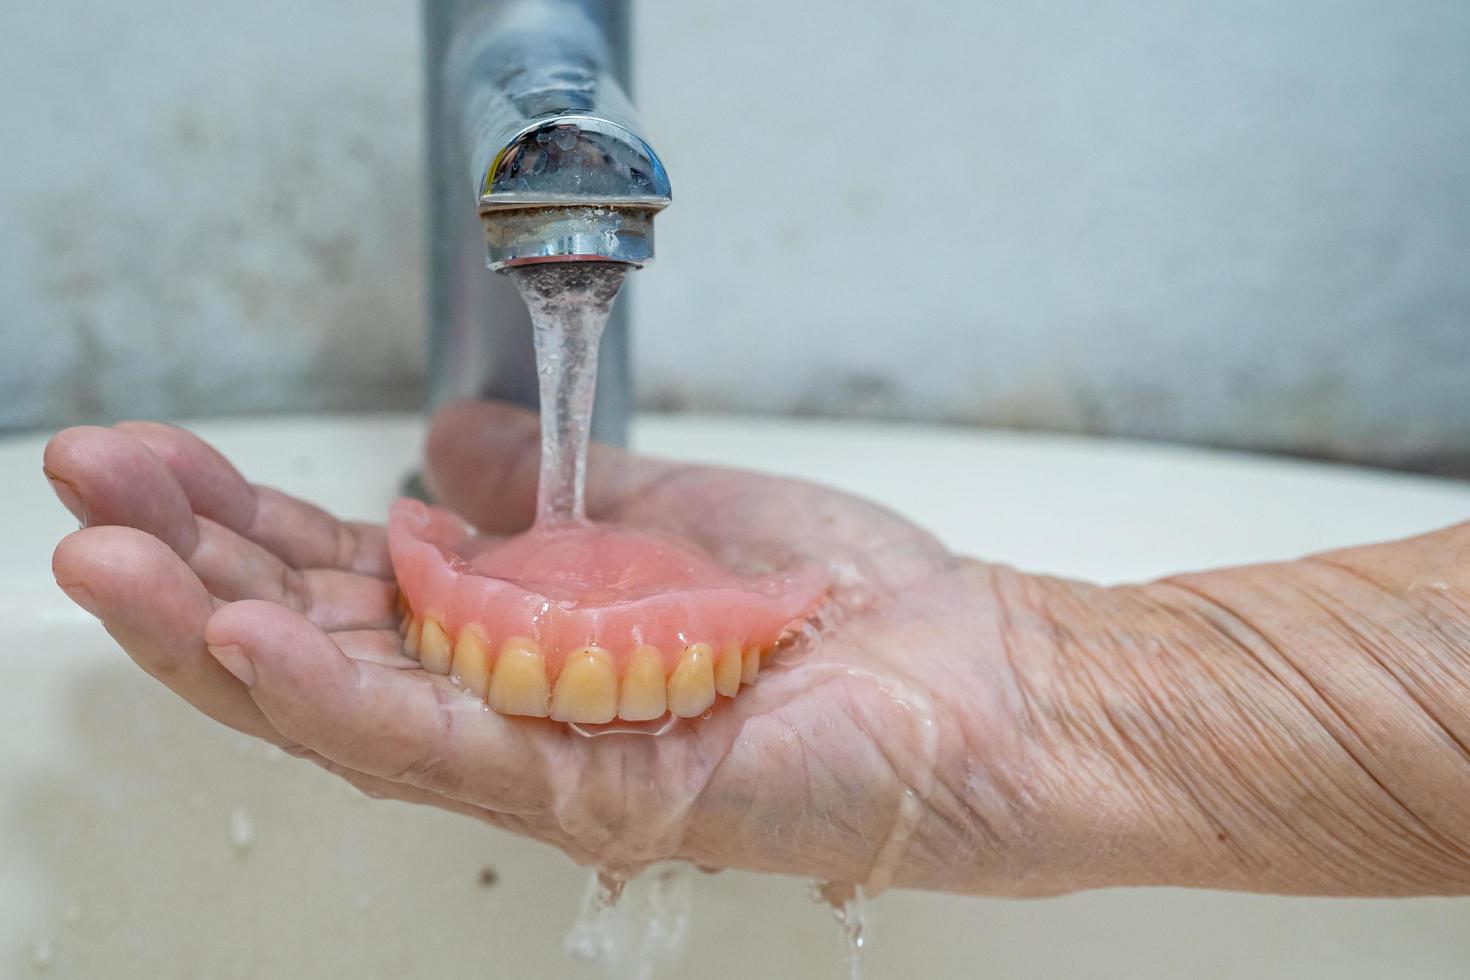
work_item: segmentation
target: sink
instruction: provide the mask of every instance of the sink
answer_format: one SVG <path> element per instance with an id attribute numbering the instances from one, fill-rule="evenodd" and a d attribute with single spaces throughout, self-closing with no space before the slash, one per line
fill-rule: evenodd
<path id="1" fill-rule="evenodd" d="M 6 507 L 0 567 L 0 612 L 9 637 L 0 658 L 0 903 L 0 976 L 153 978 L 577 976 L 560 949 L 586 877 L 558 853 L 445 813 L 366 799 L 318 770 L 207 722 L 130 664 L 95 622 L 65 601 L 49 576 L 49 550 L 73 525 L 40 476 L 41 436 L 0 441 L 0 487 Z M 651 453 L 787 472 L 852 490 L 905 512 L 963 551 L 1037 570 L 1115 581 L 1216 564 L 1285 558 L 1313 550 L 1420 532 L 1470 516 L 1470 486 L 1447 481 L 1269 458 L 1109 441 L 933 427 L 730 418 L 642 417 L 635 422 L 634 444 Z M 1470 900 L 1321 900 L 1135 888 L 1030 902 L 891 892 L 869 905 L 867 976 L 1132 978 L 1463 977 L 1470 958 Z M 423 421 L 411 415 L 211 422 L 195 426 L 255 480 L 284 488 L 353 518 L 380 520 L 419 447 Z M 691 936 L 676 970 L 707 977 L 846 977 L 841 932 L 798 880 L 725 872 L 696 878 Z"/>

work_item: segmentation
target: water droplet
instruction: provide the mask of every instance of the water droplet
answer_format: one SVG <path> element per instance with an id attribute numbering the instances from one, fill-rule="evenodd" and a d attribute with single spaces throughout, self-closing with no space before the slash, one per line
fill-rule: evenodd
<path id="1" fill-rule="evenodd" d="M 659 736 L 674 730 L 679 724 L 681 719 L 671 714 L 667 714 L 661 718 L 646 722 L 630 722 L 619 720 L 603 725 L 585 725 L 575 722 L 568 723 L 569 730 L 582 737 L 591 738 L 614 734 Z"/>
<path id="2" fill-rule="evenodd" d="M 50 938 L 42 937 L 34 943 L 32 951 L 32 963 L 38 970 L 45 971 L 54 963 L 54 951 Z"/>
<path id="3" fill-rule="evenodd" d="M 255 828 L 249 815 L 242 807 L 236 807 L 230 815 L 229 834 L 230 842 L 237 852 L 243 853 L 249 850 L 255 841 Z"/>

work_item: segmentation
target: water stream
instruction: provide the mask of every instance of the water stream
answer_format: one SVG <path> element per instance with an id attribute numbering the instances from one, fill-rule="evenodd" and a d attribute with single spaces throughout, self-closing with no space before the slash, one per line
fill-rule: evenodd
<path id="1" fill-rule="evenodd" d="M 672 964 L 682 951 L 692 904 L 692 884 L 688 865 L 672 862 L 658 865 L 637 876 L 621 870 L 601 869 L 590 876 L 576 920 L 565 937 L 565 949 L 570 958 L 600 969 L 605 976 L 619 980 L 650 980 Z"/>
<path id="2" fill-rule="evenodd" d="M 814 902 L 829 906 L 841 930 L 847 947 L 845 957 L 849 970 L 849 980 L 863 980 L 863 953 L 866 941 L 866 902 L 862 889 L 853 882 L 813 881 L 810 896 Z"/>
<path id="3" fill-rule="evenodd" d="M 589 433 L 596 387 L 599 342 L 614 302 L 630 267 L 624 264 L 600 262 L 553 262 L 520 267 L 510 270 L 532 319 L 539 386 L 542 446 L 536 524 L 585 522 L 585 478 Z"/>

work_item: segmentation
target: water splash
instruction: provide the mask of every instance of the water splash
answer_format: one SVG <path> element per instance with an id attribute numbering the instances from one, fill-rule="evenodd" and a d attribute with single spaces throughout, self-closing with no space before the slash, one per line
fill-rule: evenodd
<path id="1" fill-rule="evenodd" d="M 536 523 L 585 522 L 585 475 L 588 441 L 595 393 L 600 339 L 612 307 L 630 267 L 620 263 L 590 262 L 552 262 L 519 267 L 509 270 L 532 317 L 539 386 L 542 445 Z"/>
<path id="2" fill-rule="evenodd" d="M 845 958 L 849 966 L 850 980 L 862 980 L 866 922 L 866 901 L 861 888 L 853 882 L 818 881 L 812 882 L 811 897 L 814 902 L 828 905 L 842 930 L 847 949 Z"/>
<path id="3" fill-rule="evenodd" d="M 689 923 L 692 901 L 692 886 L 687 865 L 667 862 L 637 876 L 625 869 L 599 869 L 590 876 L 577 918 L 565 939 L 565 950 L 571 958 L 598 968 L 604 976 L 621 980 L 650 980 L 660 968 L 671 965 L 682 950 Z"/>
<path id="4" fill-rule="evenodd" d="M 590 876 L 581 901 L 577 917 L 563 941 L 566 954 L 577 960 L 591 963 L 604 962 L 610 959 L 615 943 L 610 917 L 621 897 L 627 878 L 613 869 L 599 868 Z"/>

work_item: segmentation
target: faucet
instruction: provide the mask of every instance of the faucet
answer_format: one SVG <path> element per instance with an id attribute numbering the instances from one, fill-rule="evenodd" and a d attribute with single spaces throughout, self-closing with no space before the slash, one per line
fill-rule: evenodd
<path id="1" fill-rule="evenodd" d="M 625 90 L 629 80 L 628 0 L 425 0 L 429 195 L 429 405 L 461 397 L 492 397 L 536 408 L 538 388 L 529 315 L 510 277 L 486 273 L 538 262 L 602 261 L 642 266 L 654 258 L 653 218 L 672 199 L 666 170 L 645 139 Z M 632 407 L 627 303 L 615 305 L 601 342 L 592 438 L 623 444 Z"/>

